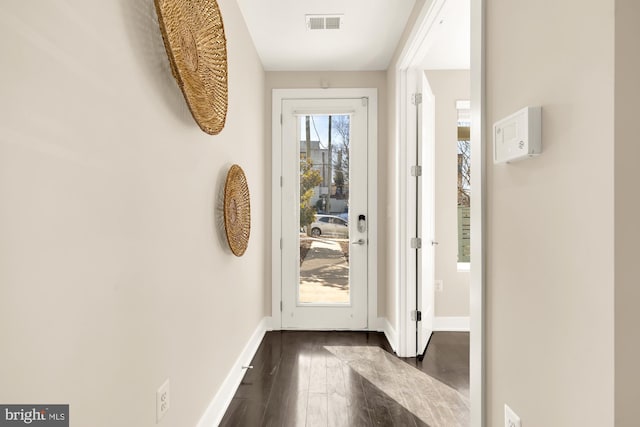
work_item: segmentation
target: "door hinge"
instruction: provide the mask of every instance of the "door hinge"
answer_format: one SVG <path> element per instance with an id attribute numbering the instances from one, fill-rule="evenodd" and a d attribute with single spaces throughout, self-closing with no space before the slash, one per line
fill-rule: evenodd
<path id="1" fill-rule="evenodd" d="M 417 310 L 412 310 L 411 313 L 411 320 L 414 321 L 418 322 L 422 321 L 422 315 L 421 311 Z"/>
<path id="2" fill-rule="evenodd" d="M 282 313 L 283 309 L 283 303 L 284 302 L 280 301 L 280 310 Z"/>
<path id="3" fill-rule="evenodd" d="M 362 106 L 365 107 L 368 105 L 368 97 L 363 97 L 361 98 L 362 104 Z"/>
<path id="4" fill-rule="evenodd" d="M 280 187 L 283 187 L 283 176 L 280 176 Z"/>
<path id="5" fill-rule="evenodd" d="M 280 114 L 280 124 L 284 123 L 283 122 L 283 116 L 284 115 Z"/>
<path id="6" fill-rule="evenodd" d="M 416 166 L 411 166 L 411 175 L 414 177 L 418 177 L 422 176 L 422 167 L 419 165 L 414 165 Z"/>
<path id="7" fill-rule="evenodd" d="M 413 106 L 414 105 L 418 105 L 422 103 L 422 94 L 420 93 L 414 93 L 411 98 Z"/>
<path id="8" fill-rule="evenodd" d="M 411 238 L 411 242 L 410 242 L 412 250 L 413 249 L 420 249 L 422 245 L 422 239 L 418 237 L 414 237 L 416 238 Z"/>
<path id="9" fill-rule="evenodd" d="M 280 238 L 280 250 L 284 249 L 283 248 L 283 240 L 284 239 Z"/>

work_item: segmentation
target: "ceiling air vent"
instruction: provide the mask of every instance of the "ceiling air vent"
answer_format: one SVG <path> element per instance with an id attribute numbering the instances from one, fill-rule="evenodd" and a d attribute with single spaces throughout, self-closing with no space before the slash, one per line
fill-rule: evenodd
<path id="1" fill-rule="evenodd" d="M 336 30 L 341 29 L 342 25 L 342 21 L 343 15 L 306 15 L 306 25 L 308 30 Z"/>

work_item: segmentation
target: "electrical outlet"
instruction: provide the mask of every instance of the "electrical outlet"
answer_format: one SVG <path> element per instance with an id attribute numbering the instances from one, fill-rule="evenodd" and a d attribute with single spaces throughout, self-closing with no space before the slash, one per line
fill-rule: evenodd
<path id="1" fill-rule="evenodd" d="M 520 418 L 509 406 L 505 404 L 504 407 L 504 426 L 507 427 L 522 427 Z"/>
<path id="2" fill-rule="evenodd" d="M 434 283 L 434 288 L 435 292 L 442 292 L 443 290 L 443 280 L 435 280 Z"/>
<path id="3" fill-rule="evenodd" d="M 156 397 L 156 406 L 157 424 L 161 420 L 169 409 L 170 405 L 170 384 L 168 378 L 163 385 L 157 390 Z"/>

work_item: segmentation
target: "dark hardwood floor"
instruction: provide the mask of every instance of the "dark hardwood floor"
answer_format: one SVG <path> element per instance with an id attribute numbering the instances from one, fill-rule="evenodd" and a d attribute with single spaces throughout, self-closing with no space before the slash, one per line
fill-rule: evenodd
<path id="1" fill-rule="evenodd" d="M 457 390 L 468 398 L 469 396 L 469 363 L 470 351 L 469 342 L 470 337 L 468 332 L 434 332 L 431 338 L 424 358 L 421 362 L 416 358 L 403 358 L 403 360 L 422 371 Z"/>
<path id="2" fill-rule="evenodd" d="M 426 426 L 427 424 L 327 351 L 323 346 L 374 346 L 393 353 L 383 333 L 373 332 L 343 332 L 273 331 L 266 334 L 252 362 L 254 368 L 247 371 L 220 425 L 227 426 Z M 423 362 L 414 359 L 401 359 L 468 396 L 468 333 L 441 333 L 434 333 Z"/>

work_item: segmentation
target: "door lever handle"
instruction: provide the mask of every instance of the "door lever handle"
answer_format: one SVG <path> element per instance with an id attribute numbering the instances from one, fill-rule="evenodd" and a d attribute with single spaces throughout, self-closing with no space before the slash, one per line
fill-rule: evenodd
<path id="1" fill-rule="evenodd" d="M 351 242 L 351 244 L 358 245 L 363 245 L 365 244 L 365 240 L 363 239 L 359 239 L 356 241 Z"/>

